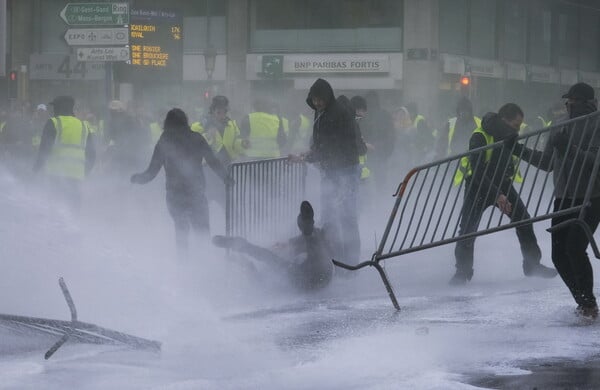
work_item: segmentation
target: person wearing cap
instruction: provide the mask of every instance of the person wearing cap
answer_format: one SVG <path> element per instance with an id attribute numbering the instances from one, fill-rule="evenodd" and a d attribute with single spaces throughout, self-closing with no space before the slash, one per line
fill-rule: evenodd
<path id="1" fill-rule="evenodd" d="M 178 256 L 183 259 L 187 256 L 188 246 L 188 238 L 190 226 L 202 236 L 208 236 L 210 230 L 208 202 L 205 193 L 206 186 L 203 165 L 204 160 L 226 184 L 233 184 L 227 173 L 225 168 L 215 155 L 203 137 L 191 130 L 185 113 L 180 108 L 173 108 L 167 114 L 164 121 L 163 131 L 156 145 L 147 169 L 143 172 L 132 175 L 130 181 L 134 184 L 146 184 L 155 178 L 161 169 L 165 168 L 166 200 L 168 209 L 174 222 Z"/>
<path id="2" fill-rule="evenodd" d="M 224 96 L 218 95 L 213 98 L 210 106 L 208 115 L 204 116 L 200 121 L 192 124 L 192 130 L 203 134 L 211 146 L 214 152 L 224 165 L 227 165 L 238 158 L 244 151 L 240 134 L 240 130 L 236 122 L 227 116 L 229 109 L 229 104 L 228 99 Z"/>
<path id="3" fill-rule="evenodd" d="M 83 121 L 77 118 L 74 113 L 74 99 L 70 96 L 58 96 L 49 104 L 53 109 L 54 116 L 48 119 L 43 129 L 36 160 L 33 168 L 34 172 L 42 171 L 50 177 L 55 189 L 62 190 L 62 194 L 67 197 L 70 204 L 74 209 L 78 209 L 81 201 L 80 184 L 89 173 L 94 164 L 96 155 L 93 136 Z"/>
<path id="4" fill-rule="evenodd" d="M 522 155 L 522 159 L 545 171 L 553 171 L 554 191 L 554 213 L 582 204 L 589 184 L 589 180 L 593 181 L 590 203 L 586 208 L 584 220 L 593 234 L 600 223 L 600 178 L 592 176 L 593 165 L 600 148 L 599 120 L 597 115 L 589 115 L 597 111 L 597 102 L 593 88 L 588 84 L 580 82 L 572 86 L 563 96 L 570 120 L 588 115 L 587 118 L 553 129 L 543 151 L 533 150 L 517 143 L 514 153 Z M 593 270 L 586 251 L 589 241 L 586 234 L 579 225 L 573 224 L 551 231 L 552 239 L 552 260 L 559 274 L 568 288 L 577 304 L 576 313 L 586 319 L 595 319 L 598 315 L 598 307 L 593 291 Z M 552 228 L 570 219 L 577 218 L 576 214 L 567 214 L 552 218 Z"/>
<path id="5" fill-rule="evenodd" d="M 300 212 L 297 218 L 297 225 L 300 230 L 301 234 L 292 238 L 285 244 L 279 245 L 276 252 L 253 244 L 241 237 L 235 237 L 217 236 L 213 237 L 213 244 L 218 247 L 230 249 L 234 251 L 246 254 L 258 261 L 266 263 L 278 272 L 286 275 L 290 283 L 296 288 L 302 291 L 311 291 L 326 287 L 332 279 L 333 273 L 332 254 L 325 230 L 314 227 L 314 211 L 309 201 L 302 201 L 300 208 Z"/>
<path id="6" fill-rule="evenodd" d="M 33 132 L 32 139 L 32 145 L 35 149 L 39 148 L 41 140 L 42 132 L 44 125 L 50 117 L 47 106 L 46 104 L 38 104 L 36 110 L 33 114 L 32 122 L 33 122 L 32 128 Z"/>

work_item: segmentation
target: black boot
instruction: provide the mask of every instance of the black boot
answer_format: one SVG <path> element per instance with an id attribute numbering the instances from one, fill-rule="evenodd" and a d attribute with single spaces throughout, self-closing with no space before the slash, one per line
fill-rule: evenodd
<path id="1" fill-rule="evenodd" d="M 526 277 L 530 277 L 553 278 L 558 274 L 556 270 L 552 268 L 547 267 L 539 263 L 529 263 L 523 262 L 523 271 Z"/>
<path id="2" fill-rule="evenodd" d="M 455 274 L 451 279 L 449 282 L 450 285 L 457 286 L 464 285 L 469 281 L 470 281 L 473 275 L 473 269 L 467 270 L 463 270 L 457 269 L 456 273 Z"/>

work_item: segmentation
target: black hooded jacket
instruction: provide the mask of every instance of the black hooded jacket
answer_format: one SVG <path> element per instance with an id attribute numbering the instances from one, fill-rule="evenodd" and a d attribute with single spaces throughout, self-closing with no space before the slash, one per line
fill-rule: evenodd
<path id="1" fill-rule="evenodd" d="M 357 138 L 355 120 L 348 109 L 336 101 L 333 90 L 329 83 L 322 79 L 317 79 L 310 89 L 306 102 L 315 111 L 312 142 L 309 153 L 305 157 L 307 162 L 317 162 L 322 170 L 329 170 L 349 167 L 359 163 L 359 147 L 357 143 Z M 311 101 L 314 96 L 324 99 L 326 103 L 326 107 L 322 112 L 318 112 Z"/>
<path id="2" fill-rule="evenodd" d="M 488 162 L 485 161 L 486 153 L 485 151 L 473 154 L 469 156 L 470 163 L 473 173 L 468 183 L 468 189 L 472 196 L 476 196 L 480 198 L 484 197 L 491 202 L 495 202 L 495 198 L 500 194 L 507 194 L 512 184 L 512 177 L 515 172 L 512 162 L 513 150 L 512 145 L 504 144 L 503 147 L 498 147 L 493 149 L 492 156 Z M 485 132 L 493 137 L 493 142 L 504 141 L 518 135 L 518 131 L 507 124 L 495 113 L 487 113 L 482 120 L 482 128 Z M 473 150 L 488 145 L 485 137 L 480 133 L 473 133 L 469 142 L 469 150 Z"/>

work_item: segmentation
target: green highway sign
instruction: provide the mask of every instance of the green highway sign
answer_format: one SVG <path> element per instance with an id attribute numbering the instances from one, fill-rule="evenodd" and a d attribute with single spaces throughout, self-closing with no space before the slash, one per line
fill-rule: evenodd
<path id="1" fill-rule="evenodd" d="M 99 25 L 108 26 L 129 24 L 129 3 L 68 3 L 60 13 L 60 17 L 69 25 Z"/>

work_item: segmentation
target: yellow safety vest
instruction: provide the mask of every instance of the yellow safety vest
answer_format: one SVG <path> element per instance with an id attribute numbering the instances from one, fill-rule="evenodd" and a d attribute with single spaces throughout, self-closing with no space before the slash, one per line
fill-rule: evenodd
<path id="1" fill-rule="evenodd" d="M 451 148 L 451 143 L 453 139 L 455 132 L 456 127 L 457 117 L 454 117 L 449 119 L 449 128 L 448 143 L 447 154 L 449 155 L 452 153 Z M 474 116 L 473 118 L 477 128 L 482 126 L 481 125 L 481 119 L 478 117 Z"/>
<path id="2" fill-rule="evenodd" d="M 366 154 L 359 156 L 359 163 L 361 167 L 361 173 L 360 178 L 361 180 L 365 180 L 369 178 L 371 174 L 371 173 L 370 169 L 366 166 L 367 157 L 367 154 Z"/>
<path id="3" fill-rule="evenodd" d="M 207 134 L 201 122 L 195 122 L 190 126 L 192 131 L 202 134 L 213 151 L 217 154 L 224 146 L 231 160 L 237 159 L 243 152 L 242 141 L 240 137 L 240 131 L 236 121 L 230 119 L 223 131 L 223 136 L 218 131 L 213 135 Z"/>
<path id="4" fill-rule="evenodd" d="M 51 175 L 70 178 L 79 180 L 83 180 L 85 176 L 85 152 L 86 144 L 89 132 L 84 122 L 73 116 L 60 116 L 51 118 L 56 130 L 56 136 L 54 146 L 45 167 L 45 172 Z"/>
<path id="5" fill-rule="evenodd" d="M 455 174 L 454 179 L 454 185 L 457 186 L 463 181 L 465 177 L 469 177 L 473 174 L 472 169 L 468 156 L 466 156 L 461 158 L 460 165 Z M 519 170 L 518 167 L 520 161 L 519 158 L 513 155 L 512 158 L 515 172 L 512 178 L 514 182 L 521 183 L 524 181 Z M 477 133 L 481 133 L 484 137 L 486 141 L 486 145 L 490 145 L 494 143 L 494 137 L 485 132 L 481 127 L 479 127 L 473 131 L 473 134 Z M 494 150 L 490 148 L 485 151 L 485 163 L 488 163 L 491 159 Z"/>
<path id="6" fill-rule="evenodd" d="M 157 122 L 151 122 L 149 128 L 150 126 L 150 132 L 152 143 L 155 144 L 157 143 L 163 131 L 163 130 L 159 123 Z"/>
<path id="7" fill-rule="evenodd" d="M 551 125 L 552 121 L 546 121 L 542 116 L 538 116 L 537 118 L 541 123 L 543 128 L 549 127 Z"/>
<path id="8" fill-rule="evenodd" d="M 300 153 L 306 151 L 309 145 L 309 141 L 312 134 L 312 122 L 307 116 L 300 114 L 300 122 L 298 130 L 298 134 L 292 145 L 290 145 L 290 152 L 294 154 Z"/>
<path id="9" fill-rule="evenodd" d="M 2 133 L 6 124 L 6 122 L 0 122 L 0 133 Z"/>
<path id="10" fill-rule="evenodd" d="M 247 157 L 254 158 L 275 158 L 280 157 L 280 150 L 277 141 L 277 136 L 281 124 L 286 134 L 289 130 L 289 124 L 286 118 L 280 118 L 276 115 L 260 112 L 249 113 L 250 132 L 249 139 L 250 144 L 245 153 Z"/>
<path id="11" fill-rule="evenodd" d="M 413 126 L 416 130 L 417 129 L 420 122 L 425 121 L 425 120 L 424 116 L 420 115 L 420 114 L 416 116 L 413 122 Z M 433 138 L 437 138 L 439 136 L 439 132 L 438 129 L 431 129 L 432 133 L 431 134 Z"/>

